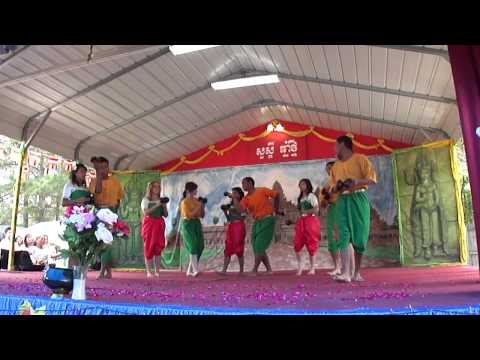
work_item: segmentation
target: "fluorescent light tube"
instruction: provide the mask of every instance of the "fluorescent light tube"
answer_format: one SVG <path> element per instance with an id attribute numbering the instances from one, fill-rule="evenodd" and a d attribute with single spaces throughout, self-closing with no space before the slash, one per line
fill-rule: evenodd
<path id="1" fill-rule="evenodd" d="M 172 45 L 168 47 L 170 48 L 169 49 L 175 56 L 206 49 L 219 46 L 221 45 Z"/>
<path id="2" fill-rule="evenodd" d="M 214 90 L 222 90 L 250 86 L 278 83 L 279 79 L 277 75 L 264 75 L 262 76 L 256 76 L 236 79 L 212 83 L 211 85 Z"/>

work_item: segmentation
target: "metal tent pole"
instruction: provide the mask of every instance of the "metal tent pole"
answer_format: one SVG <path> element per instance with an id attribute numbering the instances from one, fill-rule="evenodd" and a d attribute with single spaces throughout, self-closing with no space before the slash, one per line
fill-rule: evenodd
<path id="1" fill-rule="evenodd" d="M 23 172 L 23 164 L 26 156 L 27 148 L 22 141 L 20 149 L 20 155 L 17 174 L 14 191 L 15 200 L 14 201 L 14 205 L 12 208 L 11 231 L 11 236 L 9 245 L 8 264 L 8 271 L 14 271 L 14 247 L 16 235 L 17 219 L 20 194 L 21 184 L 21 180 Z"/>
<path id="2" fill-rule="evenodd" d="M 27 140 L 26 135 L 27 135 L 26 130 L 22 136 L 23 140 L 21 144 L 20 151 L 20 157 L 18 166 L 17 177 L 15 183 L 14 195 L 15 197 L 14 205 L 12 209 L 11 229 L 11 233 L 12 233 L 9 246 L 8 265 L 7 269 L 10 272 L 15 270 L 14 261 L 14 247 L 16 235 L 16 231 L 18 214 L 19 201 L 21 190 L 21 182 L 23 171 L 23 165 L 26 158 L 28 148 L 33 140 L 41 129 L 51 114 L 50 108 L 45 114 L 40 122 L 31 135 L 30 135 Z"/>

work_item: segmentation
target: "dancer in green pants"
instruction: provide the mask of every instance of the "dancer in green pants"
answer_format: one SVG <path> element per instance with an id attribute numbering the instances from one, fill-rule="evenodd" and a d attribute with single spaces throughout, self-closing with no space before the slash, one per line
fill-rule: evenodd
<path id="1" fill-rule="evenodd" d="M 342 265 L 342 273 L 334 278 L 338 281 L 349 282 L 352 280 L 357 281 L 363 281 L 360 272 L 362 257 L 366 249 L 369 235 L 370 225 L 370 205 L 366 191 L 369 185 L 377 183 L 375 171 L 371 163 L 365 155 L 353 153 L 353 146 L 352 139 L 347 136 L 340 136 L 336 142 L 336 152 L 338 160 L 336 161 L 331 170 L 331 180 L 330 185 L 338 190 L 338 181 L 352 180 L 349 186 L 338 191 L 339 195 L 336 204 L 335 220 L 338 228 L 339 236 L 339 240 L 338 247 L 341 253 Z M 350 263 L 348 260 L 348 247 L 351 242 L 355 253 L 355 270 L 352 278 L 349 267 Z"/>

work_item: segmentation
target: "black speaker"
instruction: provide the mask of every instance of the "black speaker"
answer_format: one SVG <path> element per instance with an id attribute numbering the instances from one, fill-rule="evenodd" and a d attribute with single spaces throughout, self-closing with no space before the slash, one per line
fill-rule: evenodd
<path id="1" fill-rule="evenodd" d="M 58 268 L 54 267 L 50 267 L 44 272 L 43 279 L 43 283 L 48 287 L 55 293 L 68 294 L 73 288 L 73 269 Z"/>

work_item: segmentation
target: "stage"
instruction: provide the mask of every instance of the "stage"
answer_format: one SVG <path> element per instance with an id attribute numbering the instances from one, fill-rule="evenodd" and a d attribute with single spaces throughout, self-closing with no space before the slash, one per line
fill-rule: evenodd
<path id="1" fill-rule="evenodd" d="M 399 268 L 369 268 L 362 270 L 366 282 L 345 284 L 331 280 L 325 269 L 318 270 L 315 276 L 296 276 L 293 271 L 278 272 L 271 276 L 240 277 L 233 273 L 223 276 L 212 273 L 203 273 L 194 279 L 173 271 L 162 272 L 159 278 L 147 279 L 143 272 L 114 271 L 112 280 L 95 280 L 97 272 L 89 272 L 87 285 L 88 301 L 50 300 L 50 290 L 41 283 L 41 273 L 0 272 L 0 310 L 2 314 L 17 314 L 22 304 L 28 307 L 27 300 L 31 307 L 27 313 L 36 312 L 49 315 L 100 315 L 121 314 L 148 315 L 273 314 L 480 314 L 480 285 L 478 268 L 465 266 L 437 266 L 433 267 Z"/>

